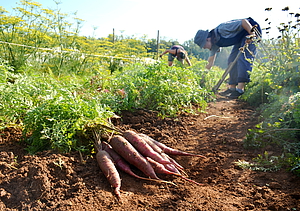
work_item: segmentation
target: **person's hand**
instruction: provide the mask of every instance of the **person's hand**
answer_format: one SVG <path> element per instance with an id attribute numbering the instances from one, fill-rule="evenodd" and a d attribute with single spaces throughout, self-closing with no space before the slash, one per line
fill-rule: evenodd
<path id="1" fill-rule="evenodd" d="M 158 56 L 160 57 L 161 59 L 163 55 L 162 54 Z"/>
<path id="2" fill-rule="evenodd" d="M 248 44 L 249 44 L 257 37 L 254 35 L 247 35 L 246 37 L 246 41 L 244 41 Z"/>
<path id="3" fill-rule="evenodd" d="M 208 70 L 210 70 L 212 66 L 210 64 L 206 65 L 205 69 L 206 68 Z"/>

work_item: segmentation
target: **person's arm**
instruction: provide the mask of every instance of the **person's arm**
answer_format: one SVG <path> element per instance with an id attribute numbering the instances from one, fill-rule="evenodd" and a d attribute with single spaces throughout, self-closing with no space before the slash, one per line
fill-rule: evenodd
<path id="1" fill-rule="evenodd" d="M 160 53 L 160 57 L 161 57 L 169 51 L 168 50 L 164 51 L 161 55 Z"/>
<path id="2" fill-rule="evenodd" d="M 166 51 L 161 54 L 160 55 L 161 58 L 164 54 L 169 53 L 175 54 L 176 51 L 172 49 L 167 49 Z"/>
<path id="3" fill-rule="evenodd" d="M 186 53 L 186 59 L 185 59 L 189 66 L 191 66 L 192 65 Z"/>
<path id="4" fill-rule="evenodd" d="M 211 68 L 214 64 L 214 62 L 216 57 L 216 54 L 213 55 L 208 58 L 208 64 L 206 65 L 206 69 L 209 69 L 207 70 L 211 69 Z"/>
<path id="5" fill-rule="evenodd" d="M 252 30 L 252 26 L 247 19 L 242 19 L 242 26 L 249 34 L 250 35 L 255 35 L 255 33 L 250 30 Z"/>
<path id="6" fill-rule="evenodd" d="M 255 32 L 253 31 L 252 30 L 253 27 L 252 26 L 247 19 L 242 19 L 242 27 L 247 31 L 251 38 L 252 35 L 254 37 L 255 36 Z M 247 38 L 246 43 L 250 44 L 252 40 L 250 39 L 252 38 L 248 39 Z"/>

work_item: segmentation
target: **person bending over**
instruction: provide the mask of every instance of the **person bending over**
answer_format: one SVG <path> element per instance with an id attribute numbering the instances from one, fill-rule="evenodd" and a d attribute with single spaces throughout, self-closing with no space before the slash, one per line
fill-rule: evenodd
<path id="1" fill-rule="evenodd" d="M 184 64 L 184 60 L 189 64 L 187 65 L 191 66 L 191 63 L 188 57 L 188 55 L 184 48 L 182 46 L 178 45 L 175 45 L 168 49 L 160 55 L 160 57 L 161 59 L 163 55 L 167 53 L 169 53 L 168 58 L 168 65 L 171 66 L 173 65 L 173 62 L 175 58 L 183 64 Z"/>
<path id="2" fill-rule="evenodd" d="M 216 57 L 216 53 L 223 47 L 233 46 L 233 47 L 228 59 L 228 65 L 235 59 L 238 54 L 240 48 L 244 46 L 247 42 L 249 51 L 245 49 L 245 53 L 240 56 L 235 64 L 231 70 L 229 74 L 229 87 L 226 91 L 219 93 L 220 95 L 235 99 L 244 93 L 245 85 L 246 83 L 250 82 L 250 76 L 248 71 L 252 72 L 252 65 L 256 51 L 256 47 L 251 41 L 250 36 L 257 36 L 253 30 L 252 32 L 252 27 L 256 25 L 257 32 L 258 30 L 261 36 L 261 29 L 258 23 L 249 17 L 245 19 L 237 19 L 222 23 L 215 28 L 210 31 L 208 30 L 198 30 L 193 41 L 202 48 L 210 50 L 210 55 L 208 59 L 207 69 L 211 69 L 214 63 Z"/>

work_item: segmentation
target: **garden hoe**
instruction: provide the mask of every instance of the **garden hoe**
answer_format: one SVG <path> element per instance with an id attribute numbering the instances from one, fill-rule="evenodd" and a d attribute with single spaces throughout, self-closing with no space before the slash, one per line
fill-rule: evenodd
<path id="1" fill-rule="evenodd" d="M 223 74 L 221 78 L 215 86 L 214 86 L 212 90 L 214 93 L 217 92 L 217 91 L 226 78 L 229 73 L 233 67 L 236 63 L 241 54 L 243 53 L 245 48 L 246 48 L 248 44 L 246 42 L 245 45 L 239 49 L 239 52 L 233 62 L 230 63 L 227 68 Z"/>
<path id="2" fill-rule="evenodd" d="M 266 57 L 271 58 L 275 56 L 271 54 L 267 51 L 267 50 L 265 46 L 262 42 L 262 36 L 258 29 L 257 30 L 257 25 L 255 25 L 252 30 L 253 31 L 255 32 L 257 37 L 256 42 L 259 43 L 264 52 L 265 56 L 268 56 Z"/>

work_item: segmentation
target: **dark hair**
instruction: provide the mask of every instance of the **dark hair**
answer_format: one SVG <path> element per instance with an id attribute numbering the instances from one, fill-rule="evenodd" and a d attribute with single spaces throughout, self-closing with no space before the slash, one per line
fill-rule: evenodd
<path id="1" fill-rule="evenodd" d="M 209 33 L 207 37 L 207 38 L 211 38 L 211 42 L 213 46 L 216 42 L 217 42 L 215 34 L 215 29 L 212 29 Z"/>
<path id="2" fill-rule="evenodd" d="M 179 56 L 181 59 L 185 59 L 185 55 L 182 51 L 181 53 L 180 51 Z"/>

